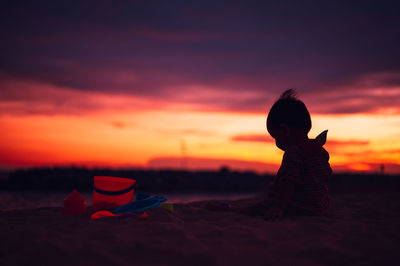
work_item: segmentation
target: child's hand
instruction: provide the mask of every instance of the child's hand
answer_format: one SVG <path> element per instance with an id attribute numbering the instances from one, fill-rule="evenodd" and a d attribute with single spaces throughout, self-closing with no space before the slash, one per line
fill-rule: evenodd
<path id="1" fill-rule="evenodd" d="M 264 214 L 264 219 L 273 222 L 281 218 L 282 216 L 282 211 L 278 209 L 278 208 L 274 206 L 270 206 L 266 211 Z"/>

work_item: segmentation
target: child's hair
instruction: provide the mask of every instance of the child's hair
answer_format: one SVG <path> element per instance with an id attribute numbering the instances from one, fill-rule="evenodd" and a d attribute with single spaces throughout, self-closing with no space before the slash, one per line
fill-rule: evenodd
<path id="1" fill-rule="evenodd" d="M 278 127 L 282 124 L 295 127 L 300 129 L 304 129 L 305 133 L 309 132 L 311 128 L 311 118 L 309 113 L 304 103 L 300 100 L 296 98 L 296 93 L 294 89 L 289 89 L 284 92 L 271 108 L 268 115 L 267 121 L 267 125 L 275 126 Z"/>

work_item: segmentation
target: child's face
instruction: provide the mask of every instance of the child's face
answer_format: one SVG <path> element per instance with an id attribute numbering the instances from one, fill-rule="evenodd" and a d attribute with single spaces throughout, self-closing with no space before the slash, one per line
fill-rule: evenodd
<path id="1" fill-rule="evenodd" d="M 288 126 L 283 124 L 278 127 L 277 126 L 267 125 L 267 129 L 269 133 L 275 140 L 276 146 L 280 149 L 284 151 L 286 150 L 290 143 L 290 130 Z"/>
<path id="2" fill-rule="evenodd" d="M 303 141 L 308 139 L 307 133 L 304 132 L 304 130 L 289 126 L 286 124 L 282 124 L 278 126 L 275 126 L 267 124 L 267 129 L 269 133 L 275 140 L 276 146 L 281 149 L 281 150 L 286 151 L 288 147 L 294 144 L 297 144 Z"/>

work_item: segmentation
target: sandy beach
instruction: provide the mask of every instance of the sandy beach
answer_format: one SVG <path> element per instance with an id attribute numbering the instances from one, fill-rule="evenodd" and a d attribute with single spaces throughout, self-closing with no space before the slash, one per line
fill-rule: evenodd
<path id="1" fill-rule="evenodd" d="M 400 197 L 396 189 L 382 189 L 360 193 L 350 192 L 333 194 L 333 209 L 324 217 L 287 217 L 280 221 L 272 223 L 257 217 L 248 217 L 233 213 L 213 212 L 205 208 L 206 201 L 195 202 L 186 204 L 175 204 L 173 213 L 163 207 L 147 211 L 149 217 L 145 219 L 113 217 L 91 220 L 88 214 L 77 216 L 62 216 L 62 208 L 43 208 L 27 210 L 0 211 L 0 234 L 1 238 L 0 265 L 399 265 L 400 254 L 398 250 L 400 243 Z M 252 202 L 252 199 L 231 201 L 231 205 L 244 205 Z"/>

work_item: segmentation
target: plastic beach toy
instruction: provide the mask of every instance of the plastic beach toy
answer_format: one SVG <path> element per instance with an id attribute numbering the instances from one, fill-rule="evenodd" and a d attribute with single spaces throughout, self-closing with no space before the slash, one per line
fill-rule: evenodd
<path id="1" fill-rule="evenodd" d="M 104 217 L 110 217 L 121 216 L 121 218 L 127 218 L 131 217 L 135 218 L 142 219 L 148 218 L 149 215 L 143 211 L 165 205 L 163 202 L 167 201 L 167 198 L 163 196 L 151 196 L 151 194 L 143 193 L 138 193 L 135 201 L 128 203 L 118 207 L 113 211 L 105 210 L 101 210 L 96 212 L 92 214 L 90 218 L 91 220 L 98 219 Z M 173 210 L 173 206 L 166 207 L 172 212 Z"/>
<path id="2" fill-rule="evenodd" d="M 136 195 L 136 200 L 143 200 L 143 199 L 151 197 L 152 195 L 148 193 L 141 192 L 137 192 Z"/>
<path id="3" fill-rule="evenodd" d="M 94 213 L 90 216 L 90 219 L 93 220 L 105 217 L 112 217 L 119 216 L 122 214 L 117 215 L 112 213 L 112 212 L 105 210 L 100 210 L 102 211 L 98 211 Z"/>
<path id="4" fill-rule="evenodd" d="M 86 201 L 84 197 L 79 193 L 75 190 L 73 190 L 73 192 L 68 195 L 64 200 L 63 215 L 78 215 L 86 212 Z"/>
<path id="5" fill-rule="evenodd" d="M 148 193 L 141 192 L 137 192 L 136 195 L 136 200 L 142 200 L 151 197 L 152 195 Z M 174 212 L 174 207 L 173 203 L 167 203 L 165 202 L 161 204 L 160 207 L 164 208 L 170 211 L 170 212 Z"/>
<path id="6" fill-rule="evenodd" d="M 156 208 L 160 206 L 160 205 L 168 199 L 163 196 L 153 196 L 142 199 L 134 201 L 121 206 L 116 208 L 113 212 L 115 214 L 127 213 L 132 212 L 138 212 L 147 210 L 152 208 Z"/>
<path id="7" fill-rule="evenodd" d="M 93 197 L 92 210 L 107 209 L 113 209 L 117 207 L 133 201 L 134 189 L 135 189 L 136 181 L 132 179 L 116 177 L 104 176 L 95 176 L 94 178 Z"/>
<path id="8" fill-rule="evenodd" d="M 105 217 L 113 217 L 130 218 L 145 219 L 149 217 L 149 216 L 146 212 L 140 213 L 135 213 L 117 214 L 113 214 L 112 212 L 105 210 L 100 210 L 102 211 L 98 211 L 92 214 L 90 217 L 91 220 L 94 220 Z"/>

